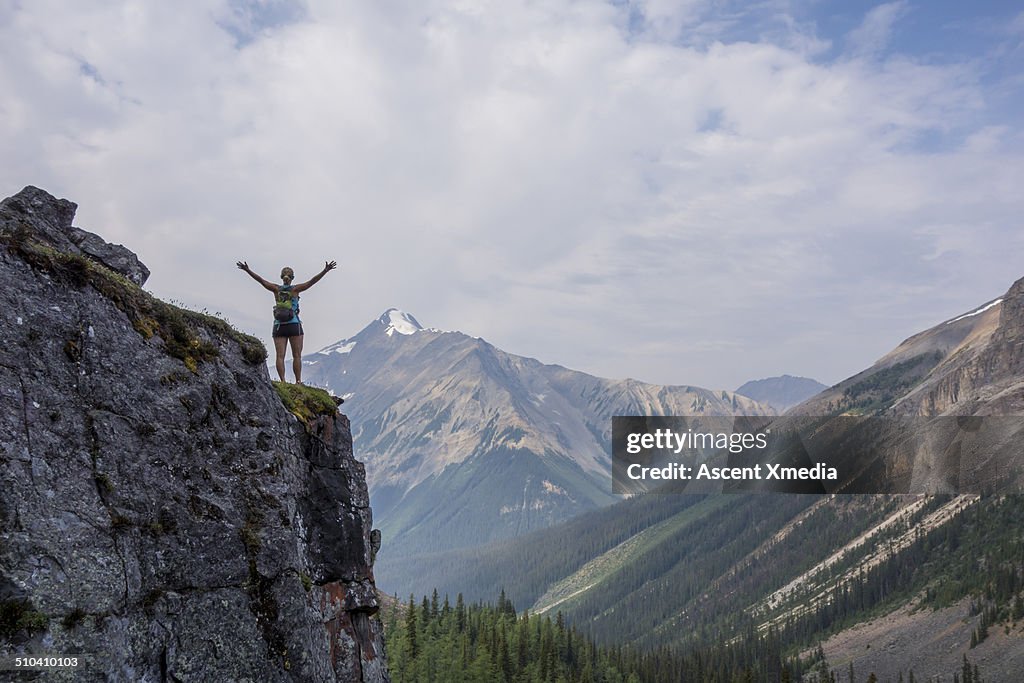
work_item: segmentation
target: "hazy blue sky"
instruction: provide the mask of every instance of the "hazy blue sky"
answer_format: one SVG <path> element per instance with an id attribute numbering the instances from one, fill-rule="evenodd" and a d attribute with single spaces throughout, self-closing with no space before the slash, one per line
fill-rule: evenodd
<path id="1" fill-rule="evenodd" d="M 483 337 L 509 351 L 601 375 L 732 389 L 748 379 L 790 372 L 832 383 L 864 367 L 909 335 L 998 296 L 1024 273 L 1024 135 L 1024 15 L 1018 2 L 899 1 L 886 4 L 805 0 L 452 1 L 212 0 L 187 2 L 0 0 L 0 196 L 31 183 L 79 203 L 78 225 L 133 248 L 154 272 L 147 287 L 159 296 L 220 313 L 269 342 L 271 297 L 233 266 L 241 258 L 269 278 L 289 264 L 303 280 L 332 258 L 341 266 L 302 299 L 308 352 L 355 333 L 390 305 L 411 312 L 424 324 Z"/>

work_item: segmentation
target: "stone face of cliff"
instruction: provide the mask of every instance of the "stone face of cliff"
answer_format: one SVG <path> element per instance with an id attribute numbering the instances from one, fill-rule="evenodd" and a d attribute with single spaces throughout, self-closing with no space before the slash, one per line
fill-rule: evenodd
<path id="1" fill-rule="evenodd" d="M 362 465 L 353 458 L 348 418 L 333 412 L 303 422 L 287 411 L 268 380 L 262 345 L 215 318 L 168 306 L 139 289 L 149 272 L 129 250 L 71 226 L 76 205 L 31 187 L 0 203 L 0 623 L 0 655 L 85 653 L 92 677 L 109 680 L 385 681 L 387 675 L 372 572 L 371 515 Z M 66 678 L 80 681 L 82 669 Z"/>
<path id="2" fill-rule="evenodd" d="M 1024 277 L 1014 283 L 1004 296 L 967 315 L 969 319 L 978 319 L 978 331 L 946 357 L 919 386 L 896 405 L 897 410 L 926 415 L 1019 415 L 1024 413 Z"/>

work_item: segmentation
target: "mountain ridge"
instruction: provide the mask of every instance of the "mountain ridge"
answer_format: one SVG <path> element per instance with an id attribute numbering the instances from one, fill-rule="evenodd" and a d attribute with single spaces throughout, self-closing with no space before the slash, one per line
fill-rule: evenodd
<path id="1" fill-rule="evenodd" d="M 966 414 L 972 410 L 968 401 L 982 398 L 962 395 L 984 385 L 1007 384 L 1004 388 L 1022 390 L 1011 373 L 1020 366 L 1019 355 L 1009 351 L 1002 357 L 1004 378 L 997 383 L 993 374 L 999 362 L 990 347 L 1005 344 L 1008 339 L 1016 340 L 1024 327 L 1021 298 L 1023 278 L 1014 283 L 1005 295 L 908 337 L 868 368 L 825 390 L 788 411 L 792 415 L 823 415 L 852 410 L 891 410 L 895 414 L 938 415 L 946 413 Z M 883 378 L 887 385 L 905 393 L 886 397 L 869 385 L 872 378 Z M 1005 415 L 1024 410 L 1019 404 L 999 407 Z"/>
<path id="2" fill-rule="evenodd" d="M 688 386 L 658 386 L 630 379 L 609 380 L 503 351 L 480 337 L 423 327 L 414 316 L 391 307 L 360 331 L 305 357 L 304 379 L 344 397 L 367 468 L 370 489 L 383 533 L 390 540 L 383 552 L 389 558 L 484 543 L 537 529 L 613 501 L 610 480 L 610 417 L 619 414 L 774 414 L 772 409 L 735 393 Z M 393 321 L 409 326 L 399 335 Z"/>
<path id="3" fill-rule="evenodd" d="M 1024 522 L 1024 501 L 1020 496 L 732 494 L 653 494 L 633 497 L 526 536 L 431 560 L 401 574 L 403 590 L 435 585 L 441 592 L 464 589 L 469 600 L 487 597 L 503 586 L 510 600 L 548 614 L 557 609 L 565 619 L 604 643 L 690 648 L 724 640 L 742 647 L 758 632 L 802 648 L 823 679 L 853 663 L 857 671 L 895 680 L 912 666 L 918 678 L 947 674 L 958 667 L 964 655 L 983 664 L 986 680 L 1014 680 L 1024 656 L 1024 634 L 1019 627 L 1024 595 L 1018 577 L 1024 575 L 1024 542 L 1017 531 Z M 871 366 L 787 412 L 826 421 L 846 413 L 865 415 L 1018 415 L 1024 371 L 1024 282 L 1021 278 L 1003 296 L 907 338 Z M 941 643 L 941 651 L 922 653 L 914 647 L 920 642 Z M 936 622 L 944 629 L 941 638 L 923 629 Z M 925 606 L 944 616 L 920 617 Z M 988 640 L 990 631 L 999 633 L 997 643 Z"/>

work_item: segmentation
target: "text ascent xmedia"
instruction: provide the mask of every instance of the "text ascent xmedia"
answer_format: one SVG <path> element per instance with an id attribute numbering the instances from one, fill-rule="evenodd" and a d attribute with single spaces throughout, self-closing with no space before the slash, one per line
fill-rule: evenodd
<path id="1" fill-rule="evenodd" d="M 770 430 L 756 433 L 732 432 L 696 432 L 689 428 L 685 433 L 663 428 L 651 432 L 628 433 L 627 438 L 626 453 L 633 455 L 638 454 L 645 450 L 655 449 L 664 451 L 668 450 L 678 454 L 685 449 L 728 450 L 733 453 L 738 453 L 751 448 L 763 449 L 767 448 L 767 440 Z"/>

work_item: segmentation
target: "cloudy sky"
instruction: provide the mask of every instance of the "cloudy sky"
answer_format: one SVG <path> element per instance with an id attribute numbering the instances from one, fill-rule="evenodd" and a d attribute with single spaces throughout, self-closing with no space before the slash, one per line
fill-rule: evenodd
<path id="1" fill-rule="evenodd" d="M 745 380 L 789 372 L 832 383 L 863 368 L 909 335 L 998 296 L 1024 273 L 1024 14 L 1014 2 L 761 0 L 494 0 L 347 2 L 332 0 L 56 1 L 0 0 L 0 196 L 33 184 L 79 203 L 78 225 L 133 248 L 154 272 L 146 288 L 164 298 L 217 312 L 270 343 L 270 296 L 233 266 L 241 258 L 269 279 L 290 264 L 304 280 L 333 258 L 341 267 L 302 298 L 308 351 L 353 334 L 391 305 L 410 311 L 424 324 L 480 336 L 508 351 L 606 376 L 733 389 Z"/>

